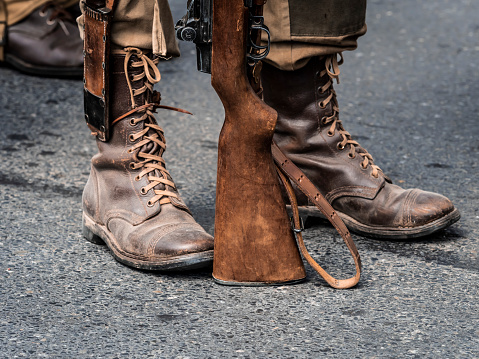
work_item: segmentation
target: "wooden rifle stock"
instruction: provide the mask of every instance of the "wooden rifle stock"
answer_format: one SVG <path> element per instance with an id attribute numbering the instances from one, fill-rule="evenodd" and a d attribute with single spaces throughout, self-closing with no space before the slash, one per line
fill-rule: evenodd
<path id="1" fill-rule="evenodd" d="M 271 152 L 271 144 L 278 113 L 258 98 L 248 82 L 246 59 L 249 11 L 244 5 L 244 0 L 215 0 L 213 4 L 212 84 L 219 96 L 225 108 L 225 120 L 219 139 L 215 226 L 215 247 L 213 275 L 216 281 L 223 284 L 240 285 L 282 284 L 298 282 L 305 278 L 306 274 L 292 231 L 281 192 Z"/>

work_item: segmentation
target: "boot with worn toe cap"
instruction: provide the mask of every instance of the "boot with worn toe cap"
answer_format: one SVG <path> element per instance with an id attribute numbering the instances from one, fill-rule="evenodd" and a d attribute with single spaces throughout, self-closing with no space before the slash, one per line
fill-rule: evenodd
<path id="1" fill-rule="evenodd" d="M 162 156 L 165 150 L 165 139 L 163 131 L 157 124 L 153 114 L 159 103 L 159 93 L 153 91 L 153 84 L 159 81 L 160 74 L 156 66 L 159 61 L 151 59 L 138 49 L 129 48 L 126 53 L 113 55 L 110 67 L 111 73 L 111 118 L 115 119 L 112 124 L 110 138 L 107 142 L 97 141 L 99 152 L 92 158 L 91 173 L 83 194 L 83 216 L 85 237 L 93 243 L 106 243 L 117 260 L 131 267 L 150 270 L 182 270 L 203 267 L 211 264 L 213 257 L 213 239 L 193 218 L 188 208 L 182 200 L 170 175 L 165 166 L 165 162 Z"/>
<path id="2" fill-rule="evenodd" d="M 343 62 L 334 55 L 310 60 L 306 66 L 296 71 L 283 71 L 264 63 L 262 74 L 265 102 L 278 112 L 278 120 L 275 131 L 274 140 L 281 149 L 312 181 L 330 203 L 351 231 L 361 235 L 382 239 L 406 239 L 424 236 L 449 226 L 460 219 L 460 214 L 449 199 L 441 195 L 416 189 L 403 189 L 393 183 L 374 162 L 372 157 L 344 128 L 339 118 L 339 108 L 333 84 L 333 80 L 339 77 L 339 65 Z M 298 202 L 302 214 L 317 217 L 322 217 L 321 213 L 297 190 Z"/>

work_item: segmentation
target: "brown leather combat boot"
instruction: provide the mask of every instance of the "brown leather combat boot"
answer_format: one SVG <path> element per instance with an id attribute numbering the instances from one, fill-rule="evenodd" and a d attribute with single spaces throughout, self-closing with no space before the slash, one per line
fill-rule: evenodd
<path id="1" fill-rule="evenodd" d="M 79 33 L 78 26 L 72 16 L 67 11 L 50 2 L 39 7 L 27 17 L 19 22 L 7 27 L 6 32 L 7 36 L 5 50 L 5 62 L 23 72 L 34 75 L 60 77 L 81 77 L 83 73 L 83 43 Z"/>
<path id="2" fill-rule="evenodd" d="M 373 161 L 372 156 L 354 140 L 344 128 L 338 116 L 339 110 L 336 94 L 333 88 L 333 80 L 338 79 L 340 62 L 335 55 L 322 58 L 312 58 L 305 67 L 295 71 L 281 71 L 268 64 L 263 65 L 262 75 L 265 102 L 278 112 L 278 120 L 275 131 L 274 140 L 282 150 L 313 182 L 338 213 L 350 230 L 361 235 L 378 238 L 391 239 L 414 238 L 430 234 L 451 225 L 460 218 L 460 214 L 449 199 L 441 195 L 416 189 L 403 189 L 393 184 L 390 180 Z M 296 190 L 302 214 L 317 217 L 323 216 L 308 200 L 303 194 Z"/>
<path id="3" fill-rule="evenodd" d="M 106 243 L 117 260 L 131 267 L 152 270 L 167 270 L 190 269 L 209 265 L 213 258 L 213 239 L 193 218 L 189 210 L 180 197 L 175 185 L 165 166 L 165 162 L 162 156 L 165 150 L 165 139 L 163 131 L 156 122 L 153 113 L 156 107 L 151 103 L 159 101 L 159 93 L 153 91 L 153 84 L 160 80 L 160 74 L 157 66 L 158 60 L 153 61 L 138 49 L 129 49 L 127 54 L 113 54 L 110 67 L 111 115 L 113 121 L 109 142 L 96 141 L 100 152 L 92 158 L 91 173 L 83 194 L 83 207 L 84 235 L 89 241 L 100 244 Z M 127 73 L 123 70 L 126 62 Z"/>

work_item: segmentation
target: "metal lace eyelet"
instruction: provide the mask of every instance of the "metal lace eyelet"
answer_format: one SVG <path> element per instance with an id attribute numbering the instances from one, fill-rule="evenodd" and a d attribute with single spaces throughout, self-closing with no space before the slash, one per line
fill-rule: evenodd
<path id="1" fill-rule="evenodd" d="M 154 205 L 155 204 L 151 202 L 151 201 L 150 199 L 147 203 L 148 208 L 149 207 L 153 207 Z"/>
<path id="2" fill-rule="evenodd" d="M 319 86 L 318 91 L 319 94 L 323 94 L 324 92 L 322 89 L 322 87 L 320 87 Z"/>
<path id="3" fill-rule="evenodd" d="M 136 182 L 137 181 L 140 181 L 140 176 L 139 175 L 134 178 Z"/>
<path id="4" fill-rule="evenodd" d="M 345 146 L 340 143 L 342 142 L 338 142 L 337 145 L 338 150 L 344 150 Z"/>
<path id="5" fill-rule="evenodd" d="M 129 137 L 130 142 L 135 142 L 134 135 L 132 134 L 130 134 Z"/>
<path id="6" fill-rule="evenodd" d="M 367 170 L 367 166 L 363 166 L 363 165 L 361 162 L 360 166 L 362 170 Z"/>
<path id="7" fill-rule="evenodd" d="M 324 109 L 326 107 L 322 101 L 318 104 L 320 109 Z"/>
<path id="8" fill-rule="evenodd" d="M 135 170 L 136 168 L 135 163 L 134 162 L 130 162 L 129 166 L 131 170 L 132 169 Z"/>
<path id="9" fill-rule="evenodd" d="M 348 157 L 351 159 L 357 158 L 356 157 L 356 155 L 354 154 L 348 153 Z"/>
<path id="10" fill-rule="evenodd" d="M 327 117 L 325 116 L 324 115 L 321 119 L 321 124 L 326 125 Z"/>
<path id="11" fill-rule="evenodd" d="M 140 194 L 142 195 L 146 195 L 148 191 L 146 191 L 145 187 L 142 187 L 140 190 Z"/>
<path id="12" fill-rule="evenodd" d="M 129 122 L 131 126 L 135 126 L 136 124 L 133 118 L 132 119 L 131 118 Z"/>
<path id="13" fill-rule="evenodd" d="M 45 11 L 40 11 L 39 14 L 40 17 L 45 17 L 47 14 L 47 12 Z"/>
<path id="14" fill-rule="evenodd" d="M 56 23 L 56 20 L 52 20 L 48 19 L 46 22 L 47 25 L 52 25 Z"/>
<path id="15" fill-rule="evenodd" d="M 335 136 L 334 135 L 334 133 L 330 131 L 327 132 L 327 133 L 329 137 Z"/>
<path id="16" fill-rule="evenodd" d="M 131 154 L 132 152 L 133 154 L 133 148 L 132 150 L 131 148 L 127 150 L 127 153 Z"/>

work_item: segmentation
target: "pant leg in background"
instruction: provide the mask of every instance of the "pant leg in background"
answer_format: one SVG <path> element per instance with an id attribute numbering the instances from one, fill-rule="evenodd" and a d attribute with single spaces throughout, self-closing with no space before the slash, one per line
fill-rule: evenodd
<path id="1" fill-rule="evenodd" d="M 35 9 L 48 2 L 50 0 L 4 0 L 6 5 L 7 15 L 7 25 L 9 26 L 14 24 L 22 20 L 34 11 Z"/>

